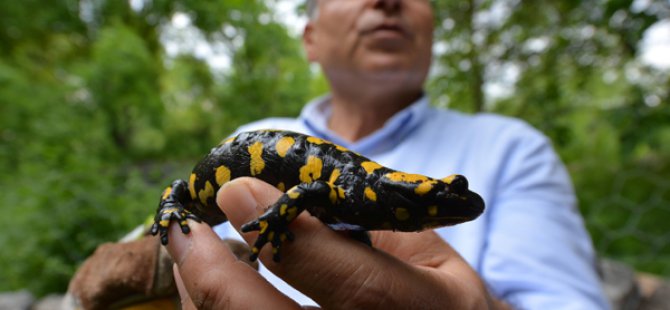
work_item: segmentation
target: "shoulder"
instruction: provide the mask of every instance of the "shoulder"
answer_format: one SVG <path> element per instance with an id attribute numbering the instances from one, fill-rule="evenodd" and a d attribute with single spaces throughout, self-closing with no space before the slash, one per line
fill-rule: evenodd
<path id="1" fill-rule="evenodd" d="M 436 108 L 431 108 L 431 125 L 428 126 L 430 130 L 442 131 L 453 140 L 463 140 L 465 145 L 480 146 L 490 150 L 494 149 L 498 151 L 544 145 L 552 145 L 548 137 L 525 121 L 517 118 L 490 113 L 483 113 L 469 114 L 451 110 Z"/>
<path id="2" fill-rule="evenodd" d="M 546 135 L 523 120 L 499 115 L 482 113 L 475 116 L 475 125 L 488 143 L 496 147 L 505 153 L 516 153 L 524 157 L 542 154 L 554 157 L 554 150 L 552 142 Z"/>
<path id="3" fill-rule="evenodd" d="M 474 130 L 479 132 L 478 138 L 483 140 L 494 153 L 499 155 L 505 162 L 508 169 L 515 166 L 524 167 L 531 165 L 536 168 L 540 165 L 545 164 L 554 165 L 560 163 L 560 159 L 554 148 L 552 141 L 546 135 L 523 120 L 499 115 L 483 113 L 473 116 L 473 122 Z"/>
<path id="4" fill-rule="evenodd" d="M 452 114 L 452 117 L 457 123 L 471 131 L 476 133 L 481 136 L 495 136 L 497 139 L 503 137 L 513 139 L 525 138 L 528 139 L 546 139 L 545 135 L 523 120 L 517 118 L 491 113 L 485 113 L 467 114 L 459 112 L 449 111 L 445 112 Z"/>
<path id="5" fill-rule="evenodd" d="M 236 133 L 265 129 L 277 129 L 294 131 L 301 132 L 305 131 L 304 127 L 302 123 L 299 119 L 283 117 L 274 117 L 270 118 L 267 118 L 248 123 L 237 128 Z"/>
<path id="6" fill-rule="evenodd" d="M 486 129 L 491 132 L 499 134 L 503 134 L 512 138 L 534 139 L 549 140 L 546 136 L 527 122 L 523 120 L 516 118 L 505 116 L 489 113 L 481 113 L 474 116 L 476 126 Z"/>
<path id="7" fill-rule="evenodd" d="M 518 181 L 536 175 L 544 177 L 551 176 L 554 171 L 562 170 L 562 163 L 550 139 L 525 121 L 515 118 L 488 113 L 468 114 L 443 110 L 437 112 L 428 130 L 434 132 L 441 131 L 445 151 L 441 152 L 458 159 L 459 167 L 469 167 L 475 175 L 490 181 L 490 186 L 507 182 Z M 458 150 L 457 154 L 452 154 L 454 150 Z"/>

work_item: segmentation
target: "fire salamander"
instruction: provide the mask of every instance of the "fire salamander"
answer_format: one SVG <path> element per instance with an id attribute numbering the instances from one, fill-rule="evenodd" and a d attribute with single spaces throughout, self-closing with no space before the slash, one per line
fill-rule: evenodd
<path id="1" fill-rule="evenodd" d="M 225 183 L 237 177 L 248 176 L 255 177 L 275 186 L 285 193 L 257 219 L 242 226 L 242 232 L 259 231 L 259 235 L 252 249 L 251 259 L 255 261 L 261 248 L 268 242 L 273 246 L 273 260 L 280 261 L 279 249 L 284 241 L 294 239 L 288 226 L 304 209 L 334 230 L 349 230 L 352 236 L 369 244 L 368 230 L 419 231 L 425 229 L 457 224 L 475 219 L 483 212 L 484 203 L 481 197 L 468 189 L 468 181 L 462 175 L 452 175 L 442 179 L 434 179 L 426 176 L 395 171 L 345 148 L 319 138 L 288 131 L 263 130 L 242 133 L 226 140 L 216 147 L 196 165 L 188 181 L 177 180 L 167 187 L 162 194 L 151 231 L 153 235 L 160 233 L 162 244 L 168 244 L 167 230 L 171 221 L 177 221 L 183 233 L 190 233 L 186 219 L 203 220 L 211 226 L 227 221 L 226 215 L 218 208 L 215 199 L 217 190 Z"/>

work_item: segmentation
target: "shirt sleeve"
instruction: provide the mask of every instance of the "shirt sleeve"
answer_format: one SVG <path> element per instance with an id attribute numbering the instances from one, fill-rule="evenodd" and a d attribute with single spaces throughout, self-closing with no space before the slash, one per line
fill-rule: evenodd
<path id="1" fill-rule="evenodd" d="M 522 126 L 521 135 L 517 130 L 511 143 L 507 143 L 504 153 L 504 164 L 500 169 L 493 199 L 489 202 L 487 241 L 482 257 L 480 269 L 493 293 L 513 306 L 522 309 L 605 309 L 609 307 L 603 296 L 595 265 L 595 256 L 592 244 L 577 208 L 575 195 L 567 172 L 547 138 L 526 125 Z"/>

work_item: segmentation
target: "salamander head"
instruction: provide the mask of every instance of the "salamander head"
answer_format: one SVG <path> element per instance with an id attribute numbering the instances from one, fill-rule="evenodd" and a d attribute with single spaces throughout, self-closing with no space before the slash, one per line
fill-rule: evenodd
<path id="1" fill-rule="evenodd" d="M 430 228 L 434 227 L 452 225 L 473 220 L 479 216 L 484 210 L 484 201 L 478 194 L 473 192 L 468 189 L 469 184 L 466 178 L 461 175 L 452 175 L 442 179 L 439 185 L 441 188 L 435 192 L 433 204 L 428 204 L 425 218 L 422 224 L 423 228 Z"/>

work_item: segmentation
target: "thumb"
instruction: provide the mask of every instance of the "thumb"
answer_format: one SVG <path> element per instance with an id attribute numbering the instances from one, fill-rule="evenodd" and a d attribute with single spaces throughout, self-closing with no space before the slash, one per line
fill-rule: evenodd
<path id="1" fill-rule="evenodd" d="M 395 294 L 400 297 L 403 293 L 397 291 L 397 282 L 404 279 L 411 279 L 417 276 L 416 271 L 392 256 L 376 250 L 364 244 L 338 234 L 305 212 L 290 223 L 289 228 L 295 236 L 294 241 L 285 241 L 281 248 L 282 261 L 278 263 L 272 261 L 271 245 L 266 245 L 260 252 L 259 257 L 270 270 L 297 289 L 311 298 L 324 307 L 348 308 L 345 303 L 354 308 L 379 305 L 380 298 L 390 299 L 384 296 Z M 268 184 L 254 178 L 237 178 L 221 188 L 217 197 L 217 202 L 235 228 L 239 230 L 241 225 L 257 218 L 266 208 L 274 203 L 282 194 L 279 190 Z M 252 245 L 258 234 L 254 232 L 242 234 L 246 241 Z M 375 304 L 364 304 L 371 301 Z"/>

